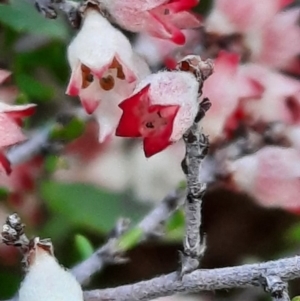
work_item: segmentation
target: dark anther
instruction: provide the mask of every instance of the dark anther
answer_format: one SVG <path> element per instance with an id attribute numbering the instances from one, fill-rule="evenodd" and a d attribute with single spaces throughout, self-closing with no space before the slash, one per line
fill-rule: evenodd
<path id="1" fill-rule="evenodd" d="M 157 114 L 161 119 L 162 117 L 160 111 L 158 111 Z"/>
<path id="2" fill-rule="evenodd" d="M 147 122 L 145 126 L 148 128 L 154 128 L 154 126 L 152 122 Z"/>
<path id="3" fill-rule="evenodd" d="M 170 10 L 169 9 L 165 9 L 164 11 L 164 15 L 169 15 L 170 14 Z"/>
<path id="4" fill-rule="evenodd" d="M 94 78 L 94 76 L 90 73 L 86 75 L 86 81 L 91 82 L 89 83 L 93 82 Z"/>

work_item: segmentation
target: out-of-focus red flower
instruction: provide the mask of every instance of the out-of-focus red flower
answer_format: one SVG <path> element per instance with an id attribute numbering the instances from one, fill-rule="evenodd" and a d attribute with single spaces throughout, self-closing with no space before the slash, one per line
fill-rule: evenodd
<path id="1" fill-rule="evenodd" d="M 243 109 L 247 117 L 254 122 L 260 121 L 267 122 L 280 121 L 289 124 L 300 124 L 300 82 L 285 75 L 257 64 L 246 64 L 240 68 L 243 75 L 244 76 L 256 82 L 262 89 L 261 97 L 245 101 L 242 103 Z"/>
<path id="2" fill-rule="evenodd" d="M 240 0 L 217 0 L 211 13 L 206 20 L 206 30 L 217 35 L 224 35 L 241 34 L 245 49 L 249 49 L 250 60 L 262 64 L 272 67 L 279 68 L 288 68 L 290 64 L 300 52 L 300 28 L 298 22 L 300 10 L 296 8 L 281 12 L 284 7 L 295 1 L 291 0 L 266 0 L 262 1 L 250 0 L 238 1 Z"/>
<path id="3" fill-rule="evenodd" d="M 296 209 L 300 207 L 299 195 L 300 193 L 300 152 L 292 148 L 286 148 L 271 146 L 269 147 L 265 147 L 253 154 L 241 158 L 229 163 L 229 168 L 232 174 L 232 181 L 237 189 L 250 195 L 261 205 L 267 207 L 278 207 L 290 210 Z"/>
<path id="4" fill-rule="evenodd" d="M 220 52 L 219 56 L 216 58 L 214 66 L 214 72 L 205 82 L 203 89 L 203 97 L 208 97 L 212 104 L 210 110 L 206 113 L 206 117 L 201 122 L 201 126 L 203 126 L 205 133 L 209 134 L 210 140 L 212 142 L 219 138 L 224 138 L 225 130 L 229 118 L 232 118 L 232 115 L 238 107 L 240 99 L 254 98 L 260 96 L 262 92 L 261 88 L 251 79 L 247 77 L 240 72 L 239 57 L 237 54 L 225 52 Z"/>
<path id="5" fill-rule="evenodd" d="M 11 168 L 10 163 L 7 159 L 3 152 L 6 148 L 22 141 L 26 139 L 20 128 L 22 123 L 22 119 L 29 116 L 33 114 L 35 110 L 35 104 L 19 105 L 10 105 L 0 102 L 0 138 L 1 136 L 0 143 L 0 162 L 5 171 L 9 174 L 11 172 Z"/>
<path id="6" fill-rule="evenodd" d="M 113 18 L 116 23 L 128 30 L 134 32 L 145 32 L 151 35 L 159 38 L 171 40 L 177 44 L 185 44 L 185 37 L 181 30 L 181 29 L 194 28 L 199 27 L 201 23 L 198 17 L 189 11 L 199 3 L 199 0 L 151 0 L 147 1 L 141 0 L 131 0 L 127 1 L 119 0 L 106 0 L 101 2 Z"/>

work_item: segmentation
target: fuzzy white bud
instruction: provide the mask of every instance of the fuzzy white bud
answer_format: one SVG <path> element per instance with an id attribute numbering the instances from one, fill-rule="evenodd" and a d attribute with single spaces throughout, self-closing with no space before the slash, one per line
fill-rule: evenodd
<path id="1" fill-rule="evenodd" d="M 52 256 L 51 252 L 42 246 L 37 244 L 30 252 L 27 259 L 28 263 L 28 271 L 19 291 L 19 301 L 83 301 L 83 293 L 81 287 L 72 274 L 61 266 L 59 264 L 54 256 Z"/>

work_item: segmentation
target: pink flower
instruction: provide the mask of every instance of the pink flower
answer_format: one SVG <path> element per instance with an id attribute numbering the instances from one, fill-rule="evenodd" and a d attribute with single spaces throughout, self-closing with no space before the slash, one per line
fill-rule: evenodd
<path id="1" fill-rule="evenodd" d="M 143 137 L 145 156 L 149 157 L 161 151 L 171 144 L 179 140 L 186 131 L 192 124 L 198 112 L 199 100 L 198 93 L 199 87 L 199 83 L 196 76 L 189 70 L 183 71 L 164 71 L 148 76 L 138 84 L 132 96 L 122 102 L 119 106 L 123 111 L 123 113 L 116 131 L 116 136 L 129 137 Z M 209 70 L 208 74 L 212 73 L 212 67 L 211 63 L 202 61 L 199 57 L 193 56 L 199 65 L 203 64 Z M 190 68 L 188 60 L 179 63 L 183 66 Z"/>
<path id="2" fill-rule="evenodd" d="M 232 180 L 237 189 L 250 195 L 261 205 L 267 207 L 280 207 L 290 210 L 300 208 L 299 196 L 300 192 L 300 153 L 294 149 L 291 148 L 271 147 L 265 147 L 254 154 L 243 157 L 233 162 L 229 163 L 230 168 L 232 172 Z"/>
<path id="3" fill-rule="evenodd" d="M 20 129 L 20 126 L 24 117 L 27 117 L 33 114 L 35 110 L 35 104 L 19 105 L 10 105 L 0 102 L 0 138 L 1 136 L 0 143 L 0 162 L 4 168 L 7 174 L 11 172 L 10 162 L 8 160 L 5 156 L 3 152 L 6 148 L 13 145 L 26 139 Z"/>
<path id="4" fill-rule="evenodd" d="M 238 107 L 240 100 L 252 97 L 256 97 L 260 95 L 262 91 L 258 85 L 252 80 L 240 73 L 239 57 L 237 54 L 224 52 L 220 52 L 219 56 L 216 58 L 214 66 L 214 72 L 206 81 L 203 88 L 203 97 L 208 97 L 212 104 L 210 110 L 206 113 L 207 117 L 202 120 L 200 125 L 204 127 L 204 132 L 208 134 L 211 142 L 212 142 L 220 138 L 225 138 L 225 127 L 232 115 Z"/>
<path id="5" fill-rule="evenodd" d="M 300 82 L 280 73 L 256 64 L 245 64 L 241 69 L 242 74 L 246 77 L 256 82 L 262 89 L 262 93 L 261 97 L 245 101 L 242 104 L 243 109 L 248 118 L 253 122 L 261 121 L 268 122 L 279 121 L 290 124 L 300 124 Z"/>
<path id="6" fill-rule="evenodd" d="M 134 54 L 130 42 L 121 32 L 115 28 L 96 10 L 91 8 L 87 8 L 83 22 L 83 26 L 68 48 L 68 57 L 72 72 L 68 88 L 66 93 L 72 96 L 79 96 L 83 105 L 88 113 L 93 113 L 96 109 L 101 101 L 120 97 L 119 101 L 129 96 L 132 92 L 138 79 L 144 75 L 140 73 L 149 73 L 148 68 L 145 62 L 144 62 Z"/>
<path id="7" fill-rule="evenodd" d="M 266 0 L 262 1 L 250 0 L 238 1 L 240 0 L 217 0 L 214 8 L 206 21 L 206 28 L 208 32 L 214 33 L 220 35 L 242 34 L 242 38 L 243 48 L 248 50 L 248 57 L 253 61 L 277 68 L 286 68 L 295 58 L 300 51 L 300 28 L 297 23 L 300 10 L 296 8 L 281 12 L 279 11 L 294 0 Z"/>
<path id="8" fill-rule="evenodd" d="M 199 18 L 192 14 L 189 10 L 198 4 L 199 0 L 150 0 L 146 1 L 142 0 L 130 0 L 126 1 L 120 0 L 105 0 L 101 2 L 113 18 L 116 23 L 128 30 L 134 32 L 145 32 L 153 36 L 164 39 L 168 39 L 178 44 L 185 44 L 185 38 L 180 29 L 195 28 L 200 26 Z"/>

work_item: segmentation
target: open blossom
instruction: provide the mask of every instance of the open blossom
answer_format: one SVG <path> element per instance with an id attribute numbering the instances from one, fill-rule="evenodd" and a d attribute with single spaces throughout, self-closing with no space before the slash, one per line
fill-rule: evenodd
<path id="1" fill-rule="evenodd" d="M 136 81 L 149 72 L 147 65 L 133 51 L 130 43 L 126 37 L 118 30 L 111 25 L 108 20 L 101 15 L 98 11 L 92 8 L 86 9 L 82 27 L 77 35 L 71 43 L 68 49 L 68 57 L 72 72 L 70 81 L 66 93 L 72 96 L 79 96 L 84 107 L 89 114 L 94 112 L 102 100 L 118 99 L 120 101 L 130 95 L 134 88 Z"/>
<path id="2" fill-rule="evenodd" d="M 10 163 L 6 157 L 3 152 L 6 148 L 22 141 L 26 139 L 19 126 L 22 124 L 22 118 L 27 117 L 33 114 L 35 110 L 35 104 L 19 105 L 10 105 L 0 102 L 0 162 L 7 173 L 11 173 Z"/>
<path id="3" fill-rule="evenodd" d="M 290 64 L 300 52 L 300 28 L 298 24 L 298 20 L 300 11 L 299 8 L 290 9 L 280 12 L 287 5 L 293 2 L 293 0 L 266 0 L 262 1 L 250 0 L 238 1 L 240 0 L 216 0 L 214 8 L 206 21 L 206 28 L 208 32 L 220 35 L 225 35 L 240 34 L 242 38 L 242 42 L 247 50 L 247 55 L 252 61 L 278 68 L 287 68 Z"/>
<path id="4" fill-rule="evenodd" d="M 21 285 L 18 298 L 21 301 L 38 301 L 40 300 L 55 301 L 59 300 L 64 301 L 68 301 L 72 300 L 77 301 L 83 301 L 83 293 L 79 284 L 70 272 L 61 267 L 54 256 L 51 243 L 49 244 L 48 240 L 44 242 L 38 238 L 35 238 L 27 256 L 26 261 L 28 268 L 28 270 L 24 280 Z"/>
<path id="5" fill-rule="evenodd" d="M 178 141 L 186 131 L 192 124 L 198 112 L 199 104 L 199 99 L 198 95 L 199 89 L 199 83 L 195 75 L 191 72 L 178 70 L 180 71 L 164 71 L 150 75 L 140 82 L 137 86 L 132 96 L 122 102 L 119 106 L 123 111 L 123 113 L 116 131 L 116 136 L 129 137 L 142 137 L 144 146 L 145 156 L 149 157 L 161 151 L 174 142 Z M 198 57 L 195 57 L 200 64 L 207 64 Z M 212 70 L 212 66 L 207 63 L 208 69 Z M 187 68 L 191 67 L 186 60 Z"/>
<path id="6" fill-rule="evenodd" d="M 118 0 L 105 0 L 101 2 L 108 11 L 116 23 L 128 30 L 134 32 L 145 32 L 151 35 L 159 38 L 171 40 L 178 44 L 185 44 L 185 36 L 180 29 L 195 28 L 200 26 L 199 18 L 192 14 L 189 10 L 198 4 L 199 0 L 150 0 L 146 1 L 142 0 L 132 0 L 128 1 Z"/>
<path id="7" fill-rule="evenodd" d="M 235 161 L 228 163 L 232 173 L 232 180 L 237 189 L 241 191 L 250 194 L 260 205 L 267 207 L 279 207 L 291 210 L 296 209 L 300 207 L 299 197 L 300 191 L 300 155 L 299 151 L 292 148 L 284 148 L 272 146 L 268 147 L 265 147 L 253 154 L 241 158 Z"/>

